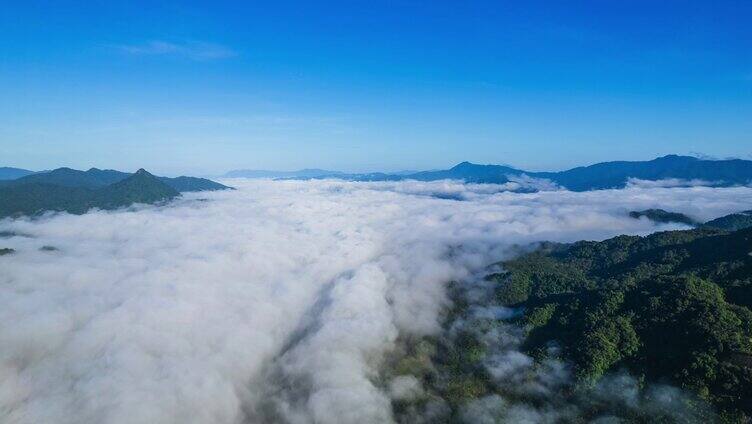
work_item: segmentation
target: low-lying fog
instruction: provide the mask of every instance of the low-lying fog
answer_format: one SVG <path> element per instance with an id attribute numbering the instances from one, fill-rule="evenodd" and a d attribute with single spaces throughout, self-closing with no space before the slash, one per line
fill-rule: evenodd
<path id="1" fill-rule="evenodd" d="M 704 220 L 748 208 L 752 201 L 752 188 L 672 188 L 631 185 L 628 189 L 575 193 L 554 190 L 528 194 L 499 191 L 510 187 L 456 183 L 227 180 L 237 191 L 191 194 L 170 205 L 74 216 L 61 214 L 35 220 L 0 220 L 0 231 L 12 231 L 19 235 L 0 239 L 0 246 L 16 249 L 16 253 L 0 257 L 0 421 L 10 423 L 232 423 L 278 421 L 301 423 L 356 422 L 361 424 L 393 421 L 390 399 L 399 383 L 379 378 L 381 361 L 394 347 L 398 336 L 434 334 L 440 330 L 439 314 L 446 304 L 445 284 L 451 280 L 473 280 L 494 262 L 510 257 L 512 246 L 544 240 L 571 241 L 683 228 L 679 225 L 658 226 L 648 221 L 628 218 L 627 211 L 658 207 Z"/>

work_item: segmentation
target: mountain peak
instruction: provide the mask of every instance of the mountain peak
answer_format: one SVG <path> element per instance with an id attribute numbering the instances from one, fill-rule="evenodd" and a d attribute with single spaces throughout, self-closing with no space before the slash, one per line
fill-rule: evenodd
<path id="1" fill-rule="evenodd" d="M 100 189 L 95 193 L 95 206 L 105 209 L 111 209 L 126 206 L 135 203 L 154 203 L 172 199 L 179 196 L 179 192 L 145 170 L 140 168 L 136 173 L 120 181 Z"/>
<path id="2" fill-rule="evenodd" d="M 467 161 L 464 161 L 460 163 L 451 168 L 451 169 L 455 170 L 456 169 L 461 169 L 476 166 L 476 165 L 472 163 Z"/>
<path id="3" fill-rule="evenodd" d="M 673 154 L 669 154 L 664 156 L 656 158 L 655 160 L 658 161 L 696 161 L 701 160 L 697 158 L 692 156 L 684 156 Z"/>

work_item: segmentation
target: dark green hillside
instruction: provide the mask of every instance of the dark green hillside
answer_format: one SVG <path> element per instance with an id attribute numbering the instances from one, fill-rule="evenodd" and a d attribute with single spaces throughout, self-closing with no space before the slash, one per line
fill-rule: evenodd
<path id="1" fill-rule="evenodd" d="M 207 179 L 194 177 L 181 176 L 173 178 L 165 177 L 158 177 L 158 179 L 179 192 L 188 192 L 209 191 L 230 189 L 232 188 Z"/>
<path id="2" fill-rule="evenodd" d="M 721 229 L 730 231 L 734 231 L 747 228 L 752 227 L 752 211 L 746 211 L 729 215 L 706 222 L 702 227 Z"/>
<path id="3" fill-rule="evenodd" d="M 136 203 L 153 203 L 169 200 L 179 196 L 179 192 L 164 183 L 144 170 L 138 172 L 116 183 L 96 189 L 39 183 L 16 184 L 0 187 L 0 217 L 17 216 L 31 216 L 40 214 L 46 211 L 62 211 L 77 214 L 81 214 L 92 208 L 109 209 L 114 209 Z"/>
<path id="4" fill-rule="evenodd" d="M 679 223 L 689 225 L 695 225 L 698 223 L 691 218 L 681 213 L 669 212 L 662 209 L 649 209 L 641 211 L 631 211 L 629 214 L 630 217 L 637 219 L 644 217 L 652 221 L 659 223 Z"/>
<path id="5" fill-rule="evenodd" d="M 544 357 L 549 344 L 554 341 L 560 344 L 563 356 L 572 362 L 580 379 L 584 381 L 597 381 L 603 374 L 625 368 L 649 381 L 666 381 L 693 391 L 714 404 L 729 422 L 744 422 L 752 416 L 752 260 L 752 229 L 733 232 L 711 229 L 698 229 L 659 233 L 644 237 L 621 236 L 601 242 L 580 242 L 570 245 L 548 245 L 537 251 L 504 263 L 505 273 L 491 275 L 490 279 L 499 283 L 497 296 L 501 302 L 523 306 L 527 311 L 521 320 L 528 332 L 525 349 L 539 358 Z"/>
<path id="6" fill-rule="evenodd" d="M 127 178 L 131 174 L 112 170 L 101 170 L 94 168 L 87 171 L 81 171 L 68 168 L 59 168 L 51 171 L 38 173 L 30 175 L 14 180 L 11 184 L 18 185 L 33 183 L 50 184 L 60 186 L 82 188 L 95 189 L 109 185 Z"/>
<path id="7" fill-rule="evenodd" d="M 92 199 L 92 206 L 103 209 L 113 209 L 137 203 L 151 204 L 172 199 L 179 196 L 179 192 L 161 181 L 157 178 L 143 169 L 139 169 L 137 172 L 125 179 L 96 191 Z"/>
<path id="8" fill-rule="evenodd" d="M 657 223 L 679 223 L 692 226 L 697 226 L 707 229 L 716 229 L 730 231 L 735 231 L 747 228 L 752 227 L 752 210 L 735 213 L 718 218 L 712 220 L 702 224 L 681 213 L 666 211 L 662 209 L 648 209 L 641 211 L 630 211 L 629 216 L 636 219 L 643 217 Z"/>
<path id="9" fill-rule="evenodd" d="M 35 215 L 47 211 L 65 211 L 77 214 L 86 212 L 89 208 L 93 191 L 88 189 L 67 187 L 41 183 L 29 183 L 29 184 L 0 187 L 0 217 L 30 215 Z"/>
<path id="10" fill-rule="evenodd" d="M 59 168 L 52 171 L 37 173 L 10 181 L 4 181 L 1 186 L 21 185 L 33 183 L 38 183 L 69 187 L 93 189 L 102 188 L 124 180 L 134 174 L 111 170 L 102 170 L 95 168 L 83 171 L 66 168 Z M 201 178 L 181 176 L 176 178 L 158 177 L 161 181 L 179 192 L 206 191 L 228 189 L 228 187 L 210 180 Z"/>

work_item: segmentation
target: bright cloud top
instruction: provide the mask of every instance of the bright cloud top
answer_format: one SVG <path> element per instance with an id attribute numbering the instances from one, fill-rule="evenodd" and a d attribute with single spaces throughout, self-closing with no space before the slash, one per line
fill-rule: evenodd
<path id="1" fill-rule="evenodd" d="M 118 423 L 255 422 L 270 420 L 292 422 L 390 422 L 390 397 L 408 396 L 420 388 L 404 378 L 383 386 L 375 383 L 381 360 L 394 346 L 399 335 L 431 335 L 439 330 L 438 315 L 447 302 L 443 284 L 483 273 L 486 266 L 509 256 L 511 246 L 543 240 L 572 241 L 584 238 L 600 239 L 623 233 L 644 234 L 663 227 L 625 216 L 628 210 L 660 207 L 704 220 L 750 207 L 752 188 L 635 188 L 579 193 L 553 191 L 525 194 L 506 192 L 493 187 L 440 182 L 356 183 L 329 181 L 231 181 L 238 191 L 193 194 L 167 207 L 144 207 L 129 211 L 95 212 L 80 216 L 58 215 L 34 221 L 0 221 L 0 228 L 22 235 L 0 240 L 18 252 L 0 258 L 0 366 L 0 422 Z M 58 250 L 39 250 L 52 245 Z"/>

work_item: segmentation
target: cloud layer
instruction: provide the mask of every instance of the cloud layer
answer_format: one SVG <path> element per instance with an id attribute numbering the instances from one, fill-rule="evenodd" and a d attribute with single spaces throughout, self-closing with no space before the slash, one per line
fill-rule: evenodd
<path id="1" fill-rule="evenodd" d="M 659 207 L 704 220 L 750 207 L 752 188 L 640 188 L 579 193 L 560 191 L 519 194 L 493 187 L 442 182 L 356 183 L 337 181 L 231 181 L 238 191 L 194 194 L 165 207 L 139 207 L 127 211 L 93 212 L 82 216 L 56 215 L 37 220 L 1 221 L 0 229 L 26 235 L 0 239 L 1 247 L 11 247 L 18 252 L 0 258 L 0 366 L 0 421 L 19 423 L 56 422 L 62 423 L 311 422 L 388 422 L 392 420 L 391 399 L 421 391 L 411 380 L 379 381 L 381 362 L 402 337 L 437 334 L 441 309 L 447 305 L 446 283 L 482 274 L 486 266 L 511 255 L 513 245 L 548 240 L 601 239 L 622 233 L 641 234 L 680 226 L 660 226 L 626 217 L 627 210 Z M 511 372 L 525 360 L 513 355 L 498 365 L 498 373 Z M 501 405 L 493 398 L 468 408 L 469 413 Z M 59 250 L 39 250 L 43 246 L 53 246 Z"/>

